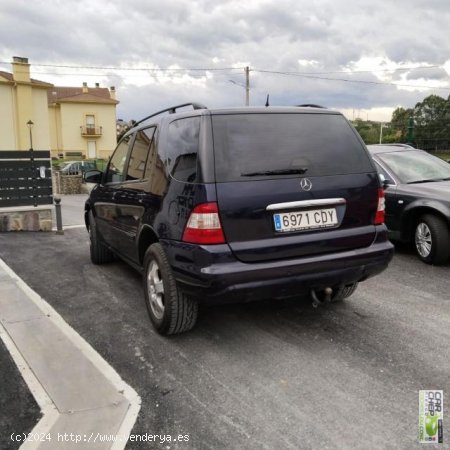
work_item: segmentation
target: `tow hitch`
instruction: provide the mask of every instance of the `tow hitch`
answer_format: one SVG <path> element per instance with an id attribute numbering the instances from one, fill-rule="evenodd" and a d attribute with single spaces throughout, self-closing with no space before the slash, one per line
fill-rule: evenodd
<path id="1" fill-rule="evenodd" d="M 324 289 L 323 294 L 324 294 L 323 299 L 319 299 L 315 289 L 311 289 L 311 296 L 313 300 L 312 305 L 315 309 L 316 308 L 320 305 L 331 302 L 333 291 L 332 287 L 328 287 Z"/>

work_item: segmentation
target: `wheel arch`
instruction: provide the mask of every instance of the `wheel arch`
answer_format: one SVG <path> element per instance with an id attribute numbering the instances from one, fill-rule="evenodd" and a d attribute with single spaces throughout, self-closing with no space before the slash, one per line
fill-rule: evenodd
<path id="1" fill-rule="evenodd" d="M 431 214 L 439 217 L 445 221 L 450 228 L 450 209 L 439 203 L 428 202 L 425 204 L 417 204 L 411 205 L 403 214 L 401 230 L 401 239 L 405 241 L 411 241 L 414 236 L 414 231 L 420 217 L 426 214 Z"/>
<path id="2" fill-rule="evenodd" d="M 88 231 L 90 226 L 89 217 L 89 213 L 91 210 L 91 206 L 87 203 L 85 204 L 84 213 L 84 219 L 86 228 Z"/>
<path id="3" fill-rule="evenodd" d="M 145 254 L 148 248 L 153 244 L 159 241 L 158 237 L 154 230 L 149 226 L 144 226 L 140 231 L 138 238 L 138 251 L 139 261 L 142 266 Z"/>

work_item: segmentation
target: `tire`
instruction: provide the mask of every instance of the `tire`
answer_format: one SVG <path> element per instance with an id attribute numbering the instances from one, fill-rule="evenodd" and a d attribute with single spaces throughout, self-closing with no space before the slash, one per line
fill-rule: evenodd
<path id="1" fill-rule="evenodd" d="M 358 282 L 353 283 L 348 285 L 344 285 L 338 288 L 335 294 L 335 295 L 332 296 L 331 301 L 332 303 L 336 303 L 344 301 L 345 299 L 349 297 L 354 293 L 358 286 Z"/>
<path id="2" fill-rule="evenodd" d="M 417 223 L 414 234 L 414 240 L 415 250 L 419 259 L 428 264 L 438 265 L 443 264 L 449 259 L 450 253 L 450 231 L 447 223 L 441 218 L 435 215 L 427 214 L 421 217 Z"/>
<path id="3" fill-rule="evenodd" d="M 95 220 L 92 211 L 89 211 L 89 227 L 90 249 L 90 257 L 93 264 L 99 265 L 107 263 L 112 262 L 115 258 L 114 254 L 103 244 L 99 238 Z"/>
<path id="4" fill-rule="evenodd" d="M 143 281 L 146 304 L 151 321 L 157 332 L 163 335 L 170 335 L 188 331 L 193 328 L 196 322 L 198 314 L 198 302 L 188 297 L 178 289 L 174 276 L 166 255 L 162 247 L 158 242 L 150 246 L 146 252 L 144 259 L 144 270 Z"/>

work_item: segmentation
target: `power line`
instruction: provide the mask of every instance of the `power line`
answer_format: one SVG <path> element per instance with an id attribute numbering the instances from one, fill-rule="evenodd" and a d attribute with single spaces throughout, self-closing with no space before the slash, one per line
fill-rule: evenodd
<path id="1" fill-rule="evenodd" d="M 419 66 L 401 67 L 393 69 L 378 69 L 356 70 L 329 71 L 319 72 L 312 72 L 292 71 L 288 71 L 282 72 L 286 74 L 310 75 L 317 75 L 338 74 L 343 73 L 347 74 L 364 73 L 392 72 L 403 71 L 408 71 L 421 69 L 444 68 L 444 65 L 429 65 L 425 66 Z M 256 69 L 252 69 L 250 70 L 257 71 Z"/>
<path id="2" fill-rule="evenodd" d="M 101 66 L 66 65 L 50 64 L 37 64 L 33 63 L 33 66 L 38 67 L 68 68 L 75 69 L 105 70 L 128 71 L 213 71 L 236 70 L 245 70 L 245 67 L 203 68 L 162 68 L 140 67 L 135 67 Z M 414 66 L 400 67 L 392 69 L 381 69 L 351 70 L 331 71 L 313 72 L 291 71 L 285 71 L 281 73 L 292 75 L 322 75 L 344 73 L 362 73 L 385 72 L 390 72 L 414 70 L 440 68 L 444 68 L 444 65 L 428 65 L 426 66 Z M 0 64 L 8 65 L 12 63 L 0 60 Z M 263 71 L 265 70 L 250 69 L 250 71 Z"/>
<path id="3" fill-rule="evenodd" d="M 33 76 L 36 75 L 43 75 L 66 76 L 75 76 L 94 77 L 117 76 L 113 74 L 93 73 L 65 72 L 67 73 L 56 72 L 36 71 L 32 71 Z M 193 78 L 205 78 L 207 75 L 191 74 L 187 73 L 187 75 Z M 126 77 L 142 77 L 146 75 L 154 76 L 157 74 L 133 74 Z M 233 76 L 238 75 L 235 73 L 220 73 L 215 76 Z"/>
<path id="4" fill-rule="evenodd" d="M 384 82 L 378 81 L 359 80 L 355 80 L 340 78 L 335 78 L 304 74 L 289 72 L 285 72 L 264 70 L 252 69 L 253 72 L 266 73 L 278 75 L 291 76 L 301 77 L 306 78 L 317 79 L 329 81 L 339 81 L 353 83 L 371 84 L 378 85 L 388 85 L 404 87 L 413 88 L 422 88 L 442 90 L 450 90 L 450 87 L 442 87 L 419 85 L 414 84 L 414 85 L 398 83 Z"/>
<path id="5" fill-rule="evenodd" d="M 93 66 L 82 66 L 68 65 L 46 64 L 38 64 L 32 63 L 33 67 L 45 67 L 62 68 L 79 69 L 102 70 L 129 71 L 213 71 L 236 70 L 244 70 L 246 67 L 238 67 L 216 68 L 163 68 L 141 67 L 129 68 L 125 67 L 121 67 Z M 5 64 L 9 65 L 11 63 L 2 61 L 0 64 Z"/>
<path id="6" fill-rule="evenodd" d="M 344 73 L 350 74 L 357 73 L 390 72 L 423 69 L 429 69 L 443 67 L 442 65 L 430 65 L 428 66 L 404 67 L 393 69 L 377 69 L 361 71 L 340 71 L 318 72 L 306 72 L 276 71 L 261 69 L 250 69 L 251 72 L 308 78 L 329 81 L 338 81 L 352 83 L 379 85 L 387 85 L 411 88 L 420 88 L 450 91 L 450 87 L 443 87 L 377 81 L 359 80 L 354 80 L 346 78 L 326 77 L 321 75 Z M 124 67 L 90 66 L 60 65 L 54 64 L 33 64 L 33 67 L 46 67 L 66 69 L 108 70 L 115 71 L 132 71 L 130 72 L 144 71 L 148 73 L 167 72 L 188 72 L 217 72 L 218 75 L 222 75 L 226 71 L 234 71 L 233 74 L 237 71 L 244 71 L 245 67 L 204 68 L 160 68 L 140 67 L 128 68 Z M 32 71 L 33 73 L 40 74 L 67 76 L 104 76 L 109 74 L 60 73 Z M 0 64 L 11 64 L 8 62 L 0 61 Z M 193 77 L 199 77 L 191 75 Z"/>

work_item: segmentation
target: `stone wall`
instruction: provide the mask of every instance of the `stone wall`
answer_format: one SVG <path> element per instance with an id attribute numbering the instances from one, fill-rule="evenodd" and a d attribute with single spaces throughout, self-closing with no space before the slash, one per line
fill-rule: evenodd
<path id="1" fill-rule="evenodd" d="M 0 232 L 15 231 L 52 231 L 52 206 L 46 205 L 47 206 L 29 207 L 0 208 Z"/>
<path id="2" fill-rule="evenodd" d="M 60 171 L 55 171 L 55 175 L 54 192 L 58 194 L 70 195 L 74 194 L 78 194 L 82 193 L 82 174 L 76 175 L 62 175 Z"/>

